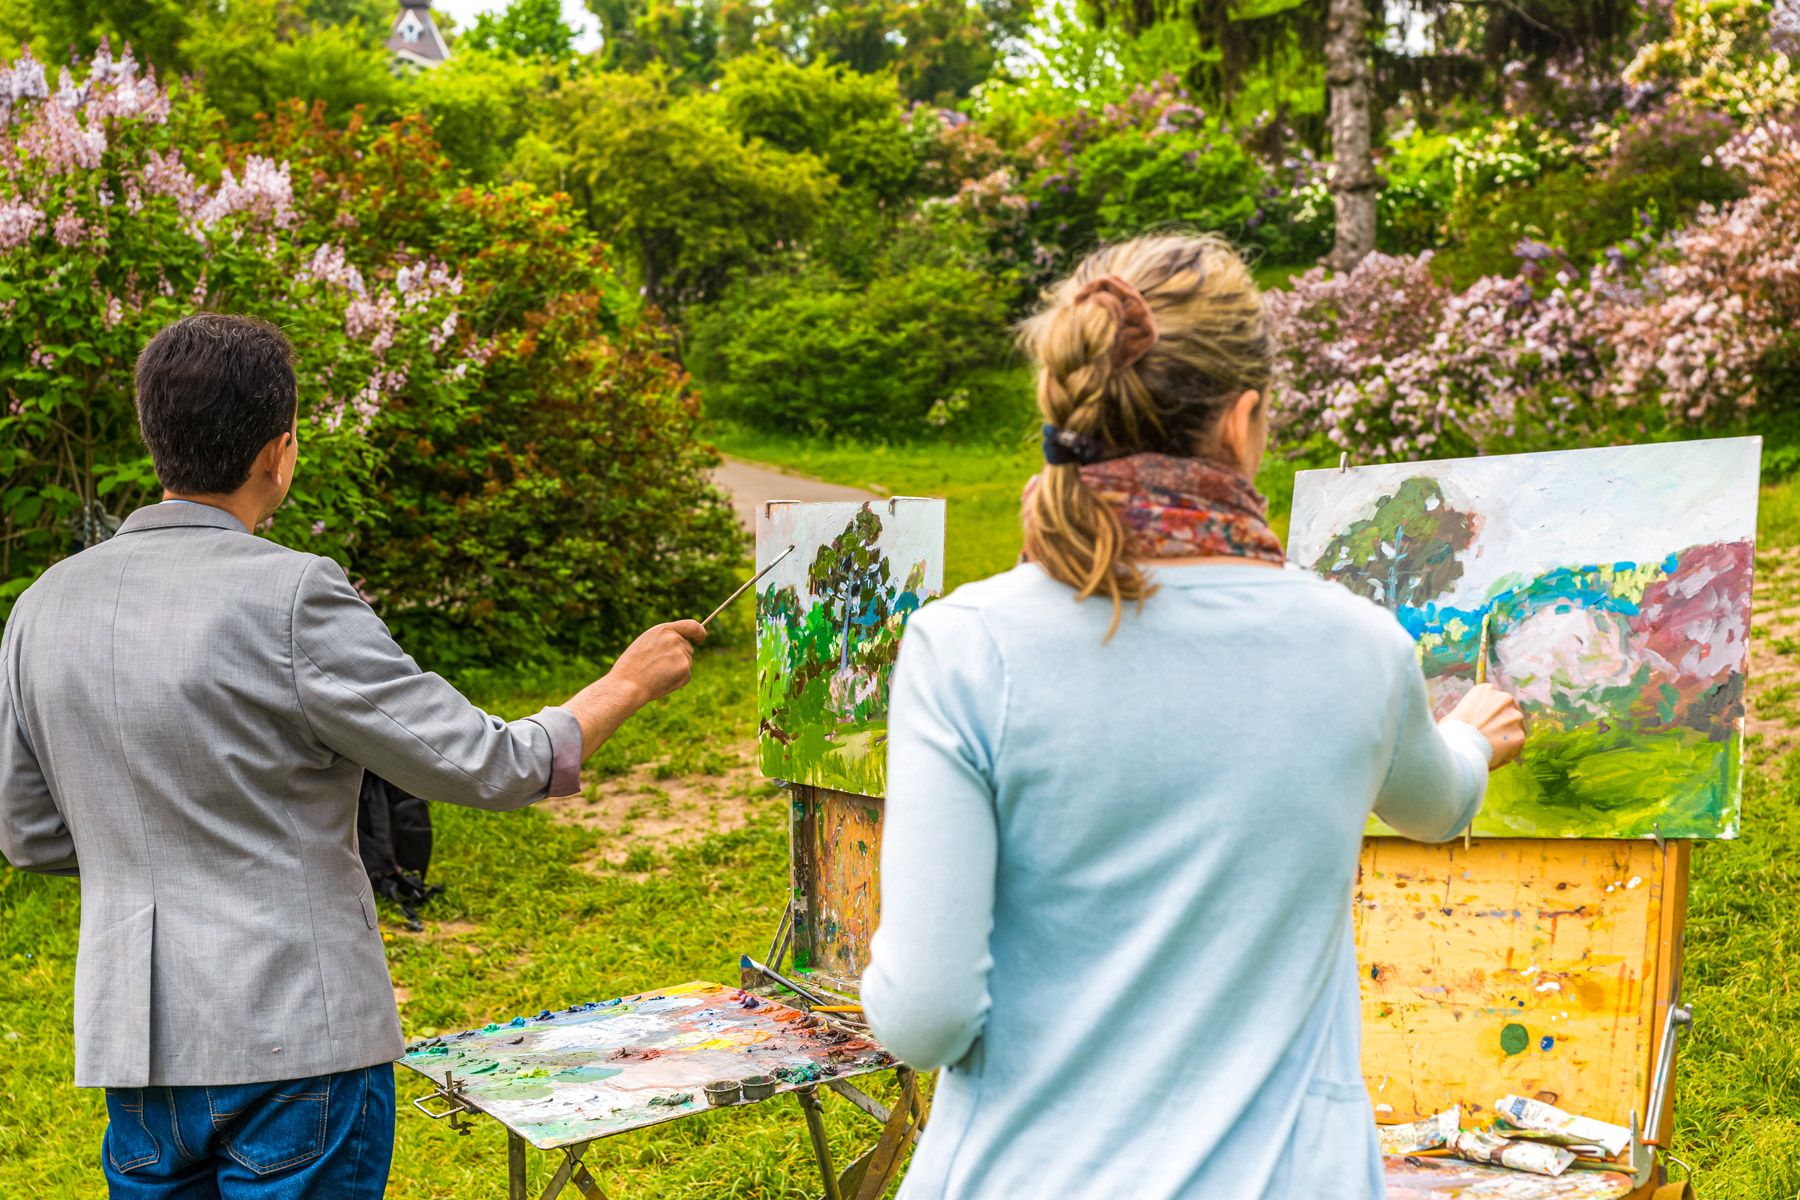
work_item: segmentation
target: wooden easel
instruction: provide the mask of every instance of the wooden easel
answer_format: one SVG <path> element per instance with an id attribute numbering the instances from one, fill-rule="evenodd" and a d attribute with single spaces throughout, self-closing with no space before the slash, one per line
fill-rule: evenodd
<path id="1" fill-rule="evenodd" d="M 1364 841 L 1354 913 L 1362 986 L 1364 1075 L 1381 1123 L 1410 1122 L 1460 1103 L 1465 1119 L 1489 1115 L 1497 1098 L 1508 1093 L 1544 1099 L 1566 1110 L 1628 1127 L 1635 1133 L 1628 1159 L 1600 1192 L 1591 1178 L 1579 1182 L 1605 1200 L 1660 1200 L 1692 1194 L 1686 1183 L 1667 1184 L 1665 1160 L 1672 1124 L 1676 1036 L 1692 1017 L 1679 1001 L 1689 865 L 1687 842 L 1551 839 L 1485 839 L 1432 846 L 1374 836 Z M 1436 1168 L 1427 1160 L 1388 1159 L 1389 1181 L 1427 1178 Z M 1534 1189 L 1521 1179 L 1515 1200 L 1552 1200 L 1571 1193 L 1555 1178 Z"/>

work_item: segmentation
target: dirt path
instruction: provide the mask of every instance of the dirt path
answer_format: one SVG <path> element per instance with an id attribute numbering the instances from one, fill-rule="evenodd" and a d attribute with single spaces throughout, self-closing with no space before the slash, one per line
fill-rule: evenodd
<path id="1" fill-rule="evenodd" d="M 1757 554 L 1747 721 L 1752 762 L 1769 762 L 1794 747 L 1800 725 L 1800 615 L 1800 547 L 1760 547 Z"/>
<path id="2" fill-rule="evenodd" d="M 784 471 L 771 465 L 728 458 L 712 472 L 713 482 L 731 497 L 741 523 L 748 529 L 754 529 L 757 506 L 768 500 L 781 499 L 804 501 L 861 501 L 880 497 L 877 493 Z"/>

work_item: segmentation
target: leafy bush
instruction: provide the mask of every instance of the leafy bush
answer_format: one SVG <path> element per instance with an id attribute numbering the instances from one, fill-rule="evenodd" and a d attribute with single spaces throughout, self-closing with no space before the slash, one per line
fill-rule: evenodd
<path id="1" fill-rule="evenodd" d="M 826 266 L 804 265 L 792 272 L 739 279 L 715 302 L 691 313 L 691 361 L 714 414 L 764 430 L 903 439 L 952 425 L 982 424 L 1009 403 L 1011 379 L 995 369 L 1006 358 L 1008 286 L 976 258 L 941 253 L 918 261 L 886 263 L 865 286 L 849 282 Z"/>
<path id="2" fill-rule="evenodd" d="M 1449 280 L 1465 285 L 1484 274 L 1513 274 L 1519 268 L 1515 248 L 1525 239 L 1550 246 L 1584 270 L 1615 245 L 1640 234 L 1655 237 L 1693 216 L 1703 203 L 1716 203 L 1741 194 L 1741 186 L 1714 156 L 1734 131 L 1725 116 L 1681 106 L 1658 108 L 1615 131 L 1611 156 L 1600 169 L 1584 166 L 1552 170 L 1530 183 L 1465 196 L 1453 221 L 1456 248 L 1441 256 L 1439 268 Z"/>
<path id="3" fill-rule="evenodd" d="M 691 610 L 724 586 L 737 531 L 702 474 L 709 454 L 694 441 L 698 405 L 598 248 L 564 205 L 517 187 L 494 193 L 463 189 L 419 126 L 334 131 L 296 107 L 284 112 L 259 150 L 222 167 L 203 149 L 216 119 L 191 91 L 174 97 L 102 52 L 80 85 L 66 72 L 54 96 L 30 58 L 4 69 L 0 89 L 12 97 L 0 141 L 0 473 L 0 577 L 10 598 L 52 560 L 93 540 L 113 519 L 158 493 L 130 403 L 134 353 L 158 326 L 199 307 L 256 313 L 286 328 L 299 350 L 302 469 L 272 536 L 343 561 L 411 650 L 437 667 L 542 661 L 557 653 L 600 653 L 651 619 Z"/>
<path id="4" fill-rule="evenodd" d="M 877 201 L 896 201 L 908 191 L 918 163 L 892 79 L 884 76 L 860 75 L 818 61 L 805 67 L 768 53 L 738 58 L 727 65 L 719 90 L 731 126 L 747 138 L 756 139 L 793 154 L 810 154 L 821 160 L 843 188 L 864 191 Z"/>
<path id="5" fill-rule="evenodd" d="M 672 94 L 660 76 L 610 73 L 590 76 L 561 89 L 552 100 L 545 136 L 551 151 L 532 161 L 531 179 L 549 189 L 568 190 L 581 204 L 592 226 L 632 253 L 639 283 L 653 300 L 668 308 L 704 299 L 737 272 L 809 234 L 836 186 L 820 159 L 809 153 L 790 153 L 732 129 L 717 93 Z"/>

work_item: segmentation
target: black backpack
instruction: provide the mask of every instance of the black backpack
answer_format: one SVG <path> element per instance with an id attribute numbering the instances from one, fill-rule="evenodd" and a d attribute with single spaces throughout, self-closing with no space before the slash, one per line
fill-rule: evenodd
<path id="1" fill-rule="evenodd" d="M 359 853 L 375 894 L 392 900 L 404 913 L 409 931 L 423 931 L 415 909 L 443 891 L 442 887 L 425 883 L 432 847 L 432 830 L 428 803 L 366 770 L 360 788 L 358 821 Z"/>

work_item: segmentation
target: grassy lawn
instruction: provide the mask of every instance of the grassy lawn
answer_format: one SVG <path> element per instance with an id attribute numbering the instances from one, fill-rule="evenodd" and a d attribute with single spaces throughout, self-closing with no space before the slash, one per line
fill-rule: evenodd
<path id="1" fill-rule="evenodd" d="M 439 806 L 436 880 L 449 891 L 429 908 L 426 932 L 411 935 L 389 920 L 389 957 L 409 1037 L 694 978 L 733 982 L 737 954 L 765 948 L 786 891 L 785 807 L 778 793 L 734 766 L 753 732 L 753 659 L 747 605 L 739 605 L 698 660 L 695 685 L 630 724 L 587 768 L 590 789 L 631 786 L 638 797 L 624 821 L 590 829 L 536 810 L 500 816 Z M 1782 739 L 1766 731 L 1749 736 L 1743 838 L 1701 848 L 1695 857 L 1686 995 L 1698 1025 L 1682 1056 L 1676 1153 L 1695 1167 L 1705 1200 L 1773 1200 L 1800 1195 L 1800 1001 L 1790 965 L 1800 961 L 1800 870 L 1790 849 L 1800 843 L 1800 774 Z M 78 904 L 74 883 L 0 872 L 0 1197 L 95 1196 L 103 1110 L 100 1093 L 72 1088 L 71 1001 Z M 1018 487 L 1038 462 L 1034 445 L 821 448 L 728 434 L 727 451 L 891 492 L 950 498 L 950 584 L 1004 569 L 1016 559 Z M 817 1183 L 796 1105 L 774 1102 L 744 1111 L 702 1115 L 599 1144 L 589 1158 L 610 1197 L 805 1197 Z M 406 1106 L 424 1091 L 404 1072 L 392 1197 L 476 1198 L 502 1194 L 505 1144 L 492 1122 L 463 1139 Z M 1800 607 L 1800 553 L 1788 572 L 1786 550 L 1800 544 L 1800 488 L 1765 488 L 1758 609 Z M 649 835 L 679 782 L 713 778 L 749 812 L 746 824 L 675 848 Z M 563 698 L 590 676 L 574 667 L 560 677 L 468 679 L 463 682 L 493 711 L 517 716 Z M 1800 715 L 1800 682 L 1774 670 L 1752 682 L 1760 718 L 1779 726 Z M 831 1099 L 826 1116 L 838 1156 L 872 1140 L 873 1124 Z M 1800 643 L 1777 618 L 1761 632 L 1778 666 L 1793 654 L 1800 681 Z M 1272 463 L 1262 480 L 1283 519 L 1291 466 Z M 548 1157 L 534 1155 L 533 1194 L 546 1181 Z"/>

